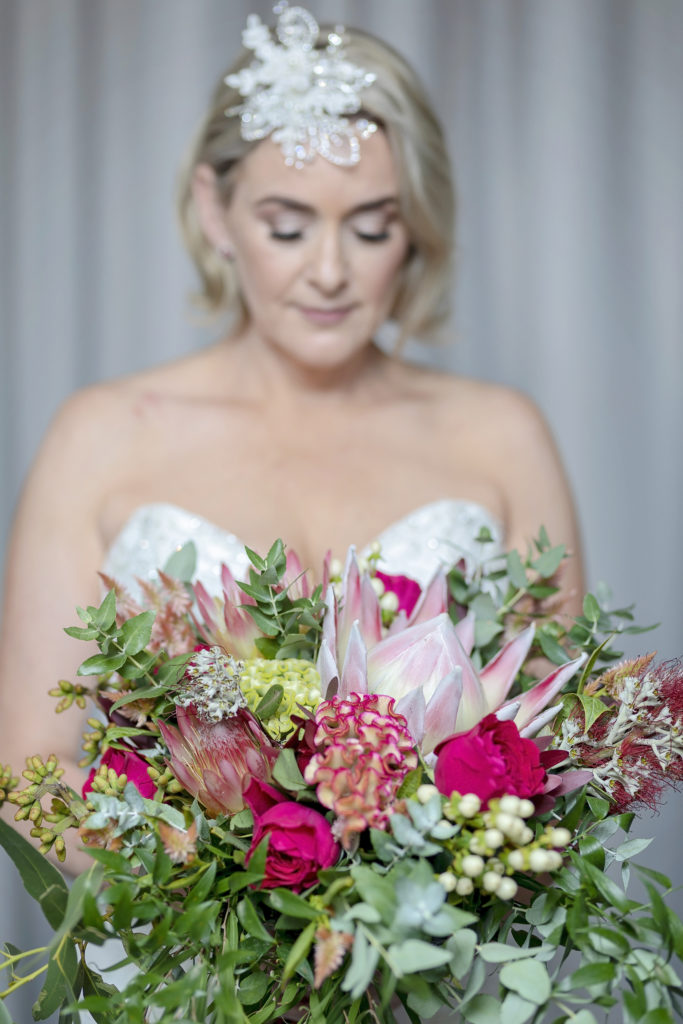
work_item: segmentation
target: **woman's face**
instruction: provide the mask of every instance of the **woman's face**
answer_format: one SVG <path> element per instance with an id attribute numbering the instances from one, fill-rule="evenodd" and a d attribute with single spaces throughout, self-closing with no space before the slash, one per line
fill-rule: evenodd
<path id="1" fill-rule="evenodd" d="M 363 351 L 387 317 L 394 303 L 400 270 L 406 259 L 410 242 L 399 212 L 397 176 L 388 142 L 381 131 L 361 142 L 361 162 L 349 168 L 340 168 L 319 157 L 302 168 L 287 166 L 277 145 L 267 140 L 257 146 L 239 165 L 231 201 L 224 214 L 227 244 L 232 252 L 252 331 L 287 357 L 309 368 L 333 368 Z"/>

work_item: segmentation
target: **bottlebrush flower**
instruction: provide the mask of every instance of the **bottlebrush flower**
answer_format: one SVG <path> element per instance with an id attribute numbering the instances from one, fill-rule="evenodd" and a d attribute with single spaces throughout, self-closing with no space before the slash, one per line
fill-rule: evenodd
<path id="1" fill-rule="evenodd" d="M 387 696 L 350 694 L 346 699 L 334 698 L 321 704 L 315 715 L 316 730 L 313 742 L 318 751 L 311 759 L 304 770 L 304 778 L 309 785 L 315 786 L 318 799 L 323 806 L 332 809 L 338 817 L 335 829 L 346 849 L 352 846 L 355 834 L 369 827 L 384 829 L 393 810 L 399 788 L 406 774 L 417 766 L 418 760 L 405 718 L 394 711 L 394 700 Z"/>
<path id="2" fill-rule="evenodd" d="M 587 696 L 602 696 L 606 708 L 586 732 L 583 709 L 578 703 L 562 724 L 556 743 L 567 749 L 572 761 L 592 768 L 596 782 L 605 788 L 620 812 L 642 802 L 655 807 L 665 784 L 683 782 L 683 669 L 679 661 L 652 667 L 654 654 L 625 662 L 607 671 L 586 688 Z"/>
<path id="3" fill-rule="evenodd" d="M 159 727 L 170 752 L 169 764 L 178 781 L 213 815 L 236 813 L 245 807 L 243 794 L 253 777 L 266 781 L 270 779 L 273 766 L 279 752 L 270 742 L 252 713 L 244 708 L 239 708 L 233 716 L 216 723 L 203 721 L 191 707 L 176 709 L 178 728 L 159 721 Z"/>

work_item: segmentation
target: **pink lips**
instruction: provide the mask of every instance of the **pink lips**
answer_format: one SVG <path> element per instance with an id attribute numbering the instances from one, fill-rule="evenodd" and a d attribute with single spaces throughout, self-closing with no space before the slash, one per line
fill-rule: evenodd
<path id="1" fill-rule="evenodd" d="M 353 305 L 329 309 L 323 308 L 298 306 L 299 311 L 307 320 L 318 325 L 325 326 L 332 326 L 344 320 L 353 309 Z"/>

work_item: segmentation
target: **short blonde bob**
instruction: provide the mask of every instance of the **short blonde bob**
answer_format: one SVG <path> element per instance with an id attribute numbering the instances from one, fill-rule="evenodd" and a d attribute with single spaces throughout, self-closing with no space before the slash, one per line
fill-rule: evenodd
<path id="1" fill-rule="evenodd" d="M 380 124 L 390 144 L 399 176 L 401 213 L 412 243 L 390 316 L 400 327 L 397 348 L 409 337 L 426 340 L 434 335 L 447 316 L 451 277 L 455 203 L 450 164 L 442 130 L 423 87 L 413 70 L 399 54 L 377 38 L 355 29 L 344 30 L 345 52 L 350 60 L 376 75 L 376 81 L 362 91 L 363 115 Z M 200 164 L 210 165 L 216 174 L 219 192 L 227 205 L 230 201 L 236 164 L 259 142 L 245 142 L 240 133 L 240 116 L 226 116 L 226 110 L 240 105 L 241 96 L 221 79 L 182 170 L 179 185 L 179 215 L 185 243 L 199 273 L 202 287 L 195 297 L 206 312 L 234 312 L 244 321 L 247 313 L 240 294 L 234 267 L 209 244 L 200 226 L 192 194 L 193 171 Z M 227 74 L 248 65 L 253 55 L 245 50 Z M 324 46 L 330 27 L 320 27 L 320 45 Z"/>

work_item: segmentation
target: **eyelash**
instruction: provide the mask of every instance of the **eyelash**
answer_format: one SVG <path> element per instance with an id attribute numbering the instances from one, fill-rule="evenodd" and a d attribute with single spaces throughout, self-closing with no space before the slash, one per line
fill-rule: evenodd
<path id="1" fill-rule="evenodd" d="M 371 243 L 380 243 L 389 239 L 389 232 L 386 231 L 375 234 L 361 233 L 363 232 L 354 232 L 359 240 Z M 290 233 L 286 233 L 271 231 L 270 237 L 275 240 L 286 242 L 293 242 L 302 239 L 302 232 L 299 231 Z"/>

